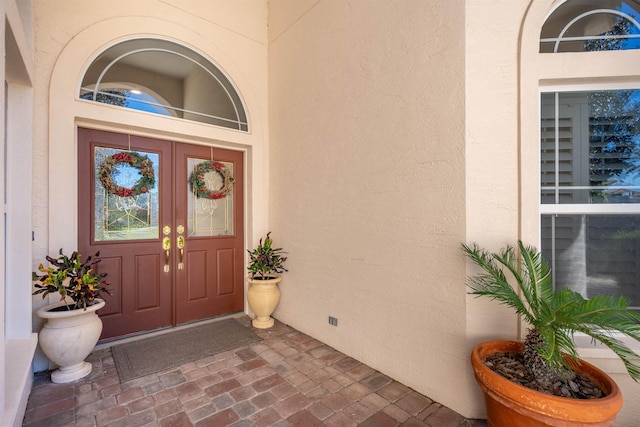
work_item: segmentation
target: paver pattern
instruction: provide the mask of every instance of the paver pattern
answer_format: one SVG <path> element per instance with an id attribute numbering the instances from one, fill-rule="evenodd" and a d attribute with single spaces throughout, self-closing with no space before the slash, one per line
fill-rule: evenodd
<path id="1" fill-rule="evenodd" d="M 36 373 L 23 424 L 27 427 L 84 426 L 134 427 L 139 426 L 181 427 L 186 426 L 286 427 L 291 426 L 365 427 L 414 426 L 447 427 L 460 426 L 483 427 L 487 425 L 485 420 L 469 420 L 366 365 L 333 349 L 327 345 L 278 321 L 272 329 L 257 331 L 263 341 L 120 384 L 110 348 L 95 351 L 88 357 L 94 368 L 89 376 L 70 384 L 52 384 L 47 373 Z M 246 327 L 251 327 L 249 317 L 241 316 L 235 318 Z"/>

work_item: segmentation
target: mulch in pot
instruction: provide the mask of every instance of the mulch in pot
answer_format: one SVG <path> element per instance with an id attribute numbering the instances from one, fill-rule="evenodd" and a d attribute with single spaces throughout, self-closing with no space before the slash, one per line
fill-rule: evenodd
<path id="1" fill-rule="evenodd" d="M 485 365 L 498 374 L 515 383 L 543 393 L 563 397 L 581 399 L 591 399 L 604 397 L 605 393 L 594 383 L 588 378 L 581 374 L 576 374 L 574 378 L 570 379 L 566 382 L 558 381 L 549 388 L 541 387 L 529 373 L 525 367 L 524 362 L 524 357 L 522 353 L 503 352 L 499 352 L 487 357 L 484 361 Z"/>

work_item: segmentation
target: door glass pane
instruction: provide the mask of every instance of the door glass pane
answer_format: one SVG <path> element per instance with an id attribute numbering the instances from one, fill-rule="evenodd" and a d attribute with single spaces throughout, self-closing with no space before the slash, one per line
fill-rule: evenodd
<path id="1" fill-rule="evenodd" d="M 187 170 L 189 175 L 187 184 L 189 188 L 188 195 L 188 237 L 201 237 L 233 235 L 233 178 L 234 174 L 233 163 L 195 158 L 188 158 Z"/>
<path id="2" fill-rule="evenodd" d="M 139 152 L 100 147 L 95 147 L 94 154 L 94 179 L 95 207 L 94 240 L 99 241 L 113 241 L 147 239 L 157 239 L 159 235 L 158 171 L 159 157 L 158 153 Z"/>

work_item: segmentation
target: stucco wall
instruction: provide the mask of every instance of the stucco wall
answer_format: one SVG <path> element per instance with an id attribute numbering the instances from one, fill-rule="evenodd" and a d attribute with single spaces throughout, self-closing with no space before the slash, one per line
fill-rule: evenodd
<path id="1" fill-rule="evenodd" d="M 0 239 L 6 243 L 0 252 L 0 303 L 0 426 L 21 426 L 32 382 L 31 362 L 37 343 L 37 335 L 31 333 L 31 223 L 30 219 L 31 205 L 31 161 L 24 161 L 31 156 L 33 94 L 31 86 L 34 74 L 32 17 L 30 1 L 7 0 L 0 3 L 0 11 L 4 19 L 2 25 L 2 57 L 0 68 L 5 85 L 1 91 L 2 105 L 0 109 L 4 119 L 0 131 L 4 138 L 4 149 L 0 157 L 0 186 L 5 208 Z"/>
<path id="2" fill-rule="evenodd" d="M 459 243 L 465 239 L 464 90 L 464 2 L 337 0 L 295 2 L 274 0 L 269 2 L 269 91 L 271 151 L 270 212 L 274 242 L 289 251 L 289 271 L 281 284 L 282 300 L 274 316 L 450 407 L 464 410 L 465 384 L 460 380 L 467 371 L 464 273 L 465 264 L 459 252 Z M 328 315 L 338 318 L 337 328 L 328 324 Z"/>
<path id="3" fill-rule="evenodd" d="M 466 6 L 465 85 L 466 167 L 466 211 L 467 239 L 489 248 L 497 248 L 517 238 L 519 226 L 519 166 L 518 150 L 519 138 L 518 115 L 518 59 L 519 33 L 526 5 L 530 0 L 500 0 L 491 2 L 481 1 L 467 1 Z"/>
<path id="4" fill-rule="evenodd" d="M 520 187 L 519 172 L 518 81 L 518 61 L 519 33 L 528 0 L 500 0 L 491 2 L 481 1 L 466 1 L 465 71 L 466 185 L 465 199 L 466 241 L 491 249 L 497 249 L 507 244 L 514 244 L 519 237 L 519 195 Z M 466 311 L 468 347 L 467 354 L 479 342 L 491 339 L 520 339 L 519 323 L 512 310 L 487 299 L 478 299 L 468 295 Z M 463 403 L 465 412 L 474 416 L 484 416 L 484 401 L 472 375 L 469 371 L 463 379 L 469 391 L 469 399 Z M 473 275 L 476 271 L 469 263 L 467 272 Z"/>

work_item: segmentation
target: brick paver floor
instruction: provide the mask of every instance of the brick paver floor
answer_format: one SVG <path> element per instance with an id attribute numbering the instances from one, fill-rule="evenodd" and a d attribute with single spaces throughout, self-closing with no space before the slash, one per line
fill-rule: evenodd
<path id="1" fill-rule="evenodd" d="M 264 339 L 260 342 L 120 384 L 110 348 L 95 351 L 88 357 L 94 368 L 89 376 L 70 384 L 52 384 L 47 373 L 37 373 L 28 403 L 23 426 L 120 426 L 125 427 L 148 426 L 172 427 L 193 426 L 279 426 L 330 426 L 349 427 L 425 426 L 436 427 L 463 426 L 481 427 L 487 425 L 485 420 L 469 420 L 383 374 L 288 326 L 276 321 L 274 328 L 256 331 Z M 250 327 L 250 319 L 243 315 L 234 317 L 245 326 Z"/>

